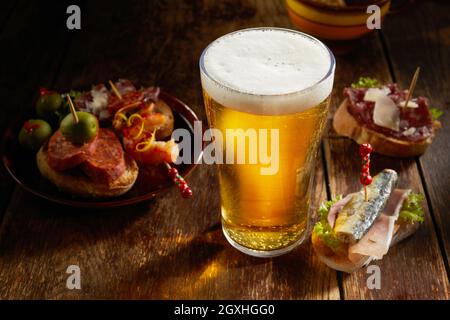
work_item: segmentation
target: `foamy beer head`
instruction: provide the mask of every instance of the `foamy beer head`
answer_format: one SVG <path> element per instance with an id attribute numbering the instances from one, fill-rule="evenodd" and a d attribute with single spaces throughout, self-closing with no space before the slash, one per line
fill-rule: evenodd
<path id="1" fill-rule="evenodd" d="M 210 97 L 224 106 L 244 112 L 263 115 L 278 115 L 296 113 L 318 105 L 330 95 L 332 88 L 335 63 L 333 55 L 326 46 L 316 39 L 308 35 L 291 30 L 276 28 L 257 28 L 243 30 L 228 34 L 211 43 L 204 51 L 200 60 L 201 78 L 203 88 Z"/>

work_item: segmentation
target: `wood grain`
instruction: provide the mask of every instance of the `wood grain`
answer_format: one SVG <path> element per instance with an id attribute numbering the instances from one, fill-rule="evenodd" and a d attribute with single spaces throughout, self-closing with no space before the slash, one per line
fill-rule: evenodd
<path id="1" fill-rule="evenodd" d="M 2 3 L 2 10 L 0 10 L 0 32 L 2 31 L 9 19 L 11 14 L 13 11 L 16 4 L 16 2 L 12 0 L 7 0 L 3 2 Z"/>
<path id="2" fill-rule="evenodd" d="M 392 249 L 379 264 L 382 274 L 382 290 L 367 290 L 365 269 L 353 275 L 339 275 L 318 261 L 308 243 L 282 257 L 265 260 L 248 257 L 231 248 L 221 234 L 218 189 L 214 167 L 200 165 L 188 179 L 196 195 L 191 201 L 181 200 L 176 189 L 154 201 L 126 208 L 97 211 L 81 211 L 48 203 L 16 188 L 7 210 L 0 232 L 0 298 L 59 299 L 129 298 L 278 299 L 340 299 L 339 284 L 345 299 L 448 299 L 448 279 L 428 208 L 432 209 L 445 249 L 449 252 L 449 221 L 446 212 L 448 181 L 448 140 L 448 111 L 443 118 L 444 127 L 421 162 L 431 205 L 426 204 L 427 221 L 414 236 Z M 8 93 L 7 108 L 0 109 L 0 128 L 9 120 L 1 112 L 27 107 L 34 98 L 39 85 L 52 85 L 55 74 L 59 74 L 55 84 L 58 89 L 65 90 L 124 76 L 144 85 L 157 84 L 186 102 L 204 119 L 198 71 L 198 58 L 203 48 L 216 37 L 239 28 L 264 25 L 291 27 L 284 10 L 283 1 L 210 0 L 185 2 L 161 1 L 156 2 L 138 1 L 126 5 L 104 1 L 82 4 L 83 19 L 82 30 L 76 32 L 72 43 L 60 20 L 40 20 L 43 9 L 53 10 L 51 6 L 34 9 L 21 1 L 16 7 L 1 36 L 2 43 L 13 43 L 7 60 L 2 59 L 1 87 Z M 443 2 L 431 1 L 419 8 L 388 18 L 383 30 L 388 46 L 396 79 L 405 88 L 417 64 L 423 63 L 424 68 L 416 90 L 448 108 L 448 58 L 448 25 L 446 21 L 446 6 Z M 345 57 L 338 57 L 333 104 L 336 108 L 343 87 L 362 75 L 373 75 L 386 82 L 392 79 L 377 35 L 364 41 L 360 49 Z M 329 185 L 333 195 L 346 193 L 358 189 L 359 158 L 347 156 L 356 154 L 356 144 L 330 131 L 324 141 Z M 373 173 L 390 166 L 401 174 L 400 186 L 424 192 L 415 160 L 398 160 L 380 156 L 373 156 Z M 66 269 L 69 264 L 79 264 L 82 274 L 82 291 L 66 290 Z M 322 163 L 318 161 L 314 206 L 326 198 Z M 10 193 L 11 185 L 0 171 L 2 200 Z M 41 33 L 52 34 L 50 38 L 40 39 Z M 67 57 L 63 48 L 70 42 Z M 410 32 L 412 22 L 417 31 Z"/>
<path id="3" fill-rule="evenodd" d="M 14 120 L 25 108 L 32 108 L 40 86 L 51 87 L 62 58 L 70 36 L 64 24 L 54 16 L 65 17 L 64 0 L 55 4 L 51 2 L 41 2 L 17 1 L 13 11 L 0 35 L 0 43 L 6 44 L 7 50 L 2 50 L 0 62 L 0 82 L 2 105 L 0 109 L 0 131 L 1 137 L 5 127 Z M 0 221 L 14 185 L 10 177 L 0 164 Z M 48 19 L 49 15 L 52 19 Z"/>
<path id="4" fill-rule="evenodd" d="M 176 188 L 155 201 L 136 206 L 99 212 L 75 210 L 47 203 L 19 190 L 15 192 L 6 214 L 0 237 L 0 276 L 3 284 L 0 288 L 0 298 L 149 298 L 170 299 L 187 298 L 220 299 L 340 299 L 336 273 L 317 261 L 309 244 L 305 244 L 290 254 L 274 259 L 257 259 L 241 254 L 228 244 L 221 233 L 218 188 L 214 166 L 200 165 L 188 179 L 195 194 L 193 200 L 181 200 Z M 56 83 L 58 89 L 80 87 L 125 76 L 142 85 L 158 84 L 187 103 L 204 119 L 198 67 L 198 59 L 203 48 L 215 38 L 225 33 L 246 27 L 265 25 L 290 26 L 282 2 L 256 1 L 211 1 L 182 2 L 159 1 L 152 4 L 146 1 L 137 1 L 126 5 L 108 2 L 89 2 L 83 10 L 87 13 L 83 28 L 75 37 Z M 69 264 L 79 264 L 82 274 L 82 291 L 70 291 L 65 288 L 66 269 Z M 326 198 L 321 161 L 318 161 L 314 206 Z"/>
<path id="5" fill-rule="evenodd" d="M 401 15 L 396 15 L 387 21 L 383 32 L 385 36 L 397 82 L 403 87 L 407 87 L 410 80 L 411 74 L 416 66 L 421 66 L 422 71 L 415 91 L 415 95 L 422 95 L 429 98 L 430 105 L 445 112 L 440 119 L 442 127 L 437 133 L 436 137 L 426 153 L 419 159 L 430 200 L 430 206 L 435 217 L 439 233 L 442 238 L 448 266 L 450 254 L 450 217 L 448 213 L 450 182 L 450 158 L 449 154 L 450 146 L 450 82 L 449 71 L 450 59 L 449 55 L 450 41 L 450 22 L 448 16 L 450 6 L 448 2 L 440 1 L 426 1 Z M 412 32 L 408 32 L 408 21 L 420 21 Z M 400 49 L 408 45 L 406 52 Z"/>
<path id="6" fill-rule="evenodd" d="M 425 202 L 426 221 L 415 235 L 390 250 L 383 260 L 375 263 L 381 270 L 381 290 L 371 290 L 367 288 L 366 281 L 369 276 L 364 268 L 350 275 L 342 275 L 344 299 L 448 299 L 448 279 L 427 204 Z M 342 99 L 342 89 L 363 75 L 377 78 L 381 83 L 392 82 L 379 38 L 375 34 L 368 39 L 364 39 L 359 48 L 350 55 L 343 57 L 338 57 L 335 87 L 332 104 L 336 109 Z M 337 136 L 332 129 L 325 141 L 326 156 L 331 190 L 333 195 L 346 194 L 360 189 L 359 177 L 360 167 L 360 161 L 357 144 L 349 139 Z M 399 188 L 411 188 L 415 192 L 423 192 L 419 173 L 414 159 L 408 160 L 402 160 L 374 155 L 371 162 L 372 176 L 384 168 L 391 168 L 399 172 Z"/>

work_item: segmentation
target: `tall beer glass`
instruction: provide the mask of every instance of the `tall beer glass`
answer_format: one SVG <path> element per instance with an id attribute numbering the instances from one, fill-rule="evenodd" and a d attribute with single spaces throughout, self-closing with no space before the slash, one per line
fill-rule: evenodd
<path id="1" fill-rule="evenodd" d="M 212 42 L 203 52 L 200 59 L 201 77 L 205 107 L 210 127 L 221 133 L 221 140 L 214 134 L 216 146 L 219 142 L 224 161 L 218 167 L 221 202 L 222 226 L 225 237 L 234 247 L 247 254 L 262 257 L 270 257 L 286 253 L 301 243 L 307 235 L 310 212 L 310 198 L 315 158 L 326 121 L 335 68 L 335 59 L 330 50 L 318 40 L 300 32 L 277 28 L 253 28 L 230 33 Z"/>

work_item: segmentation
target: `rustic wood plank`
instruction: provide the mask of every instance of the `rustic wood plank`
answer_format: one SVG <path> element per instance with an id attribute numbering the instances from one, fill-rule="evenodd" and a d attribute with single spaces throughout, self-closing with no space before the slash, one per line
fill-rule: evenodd
<path id="1" fill-rule="evenodd" d="M 0 298 L 145 298 L 290 299 L 339 299 L 336 273 L 317 261 L 308 243 L 290 254 L 274 259 L 257 259 L 241 254 L 230 246 L 221 233 L 218 188 L 214 166 L 200 165 L 188 179 L 195 193 L 193 200 L 181 200 L 175 188 L 155 201 L 131 207 L 97 212 L 71 209 L 47 203 L 19 190 L 16 191 L 10 204 L 0 236 Z M 204 119 L 198 67 L 198 59 L 203 48 L 219 35 L 245 27 L 264 25 L 290 26 L 282 2 L 250 1 L 212 1 L 172 2 L 158 2 L 153 5 L 146 1 L 135 2 L 125 6 L 102 2 L 88 2 L 86 24 L 74 41 L 56 84 L 61 89 L 87 85 L 112 78 L 125 77 L 142 84 L 157 84 L 185 101 Z M 65 288 L 66 269 L 69 264 L 79 264 L 82 274 L 82 291 L 70 291 Z M 321 162 L 319 160 L 314 205 L 326 198 Z"/>
<path id="2" fill-rule="evenodd" d="M 388 19 L 383 30 L 388 48 L 391 53 L 391 59 L 397 82 L 403 87 L 407 87 L 411 76 L 416 66 L 421 66 L 421 74 L 414 93 L 428 97 L 432 106 L 444 111 L 444 115 L 441 117 L 442 129 L 438 131 L 437 136 L 425 155 L 420 158 L 420 163 L 428 192 L 431 206 L 445 250 L 448 268 L 450 256 L 450 217 L 448 210 L 450 183 L 449 157 L 450 143 L 450 79 L 449 75 L 450 69 L 450 60 L 449 56 L 450 44 L 450 26 L 448 14 L 450 8 L 449 4 L 442 1 L 427 1 L 400 15 L 396 15 Z M 408 28 L 409 21 L 418 21 L 412 33 Z M 408 45 L 408 50 L 401 50 Z"/>
<path id="3" fill-rule="evenodd" d="M 41 3 L 25 1 L 18 1 L 7 25 L 0 36 L 0 42 L 6 46 L 8 50 L 2 50 L 2 59 L 0 59 L 0 86 L 2 90 L 2 106 L 0 110 L 0 131 L 1 137 L 5 127 L 18 116 L 21 111 L 31 107 L 38 94 L 39 86 L 51 86 L 61 61 L 70 36 L 65 26 L 65 22 L 55 17 L 65 17 L 65 8 L 62 2 L 55 3 L 51 2 L 45 2 Z M 3 215 L 4 209 L 10 197 L 13 185 L 12 180 L 6 172 L 2 164 L 0 167 L 0 222 Z M 44 19 L 50 15 L 54 19 Z"/>
<path id="4" fill-rule="evenodd" d="M 11 0 L 7 0 L 2 2 L 2 10 L 0 10 L 0 30 L 1 32 L 6 25 L 9 19 L 12 14 L 17 3 L 16 2 L 16 1 Z"/>
<path id="5" fill-rule="evenodd" d="M 351 275 L 342 275 L 344 294 L 344 299 L 448 299 L 448 280 L 427 204 L 425 202 L 426 221 L 415 235 L 390 250 L 383 260 L 375 263 L 381 270 L 381 290 L 369 290 L 366 285 L 368 275 L 365 268 Z M 348 56 L 338 58 L 336 79 L 332 105 L 336 109 L 342 99 L 342 89 L 357 79 L 360 75 L 367 75 L 378 78 L 382 82 L 390 82 L 391 78 L 379 39 L 376 35 L 364 40 L 359 49 Z M 331 130 L 328 137 L 325 141 L 326 156 L 331 190 L 333 195 L 344 194 L 357 190 L 361 187 L 359 181 L 360 161 L 357 144 L 350 140 L 342 137 L 338 137 L 335 132 Z M 374 155 L 371 162 L 373 175 L 384 168 L 392 168 L 400 174 L 399 187 L 410 187 L 416 192 L 423 192 L 419 173 L 414 159 L 402 160 Z"/>

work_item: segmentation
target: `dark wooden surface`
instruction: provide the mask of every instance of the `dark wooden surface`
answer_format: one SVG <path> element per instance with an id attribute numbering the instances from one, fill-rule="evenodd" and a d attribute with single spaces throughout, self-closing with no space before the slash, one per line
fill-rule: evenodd
<path id="1" fill-rule="evenodd" d="M 75 299 L 114 298 L 295 299 L 448 299 L 449 291 L 448 267 L 450 250 L 450 219 L 448 215 L 450 180 L 449 155 L 450 140 L 449 79 L 449 5 L 442 1 L 426 1 L 418 7 L 388 17 L 381 31 L 364 40 L 360 48 L 348 55 L 338 57 L 332 109 L 337 108 L 343 87 L 361 75 L 371 75 L 383 81 L 396 81 L 405 88 L 416 66 L 423 68 L 416 92 L 429 96 L 434 106 L 444 110 L 443 128 L 424 157 L 402 161 L 379 156 L 374 157 L 374 171 L 390 166 L 401 174 L 400 184 L 427 194 L 426 208 L 427 220 L 415 236 L 395 247 L 379 264 L 382 278 L 381 290 L 368 290 L 366 269 L 349 276 L 331 270 L 317 260 L 308 242 L 285 256 L 265 260 L 245 256 L 229 246 L 221 233 L 218 188 L 214 166 L 200 165 L 188 179 L 196 194 L 192 200 L 180 201 L 175 189 L 154 201 L 126 208 L 103 211 L 77 210 L 45 202 L 17 188 L 1 168 L 0 173 L 0 207 L 2 219 L 0 234 L 0 298 L 54 298 Z M 203 48 L 218 36 L 237 29 L 254 26 L 276 26 L 292 28 L 282 1 L 225 1 L 205 0 L 201 1 L 145 1 L 122 2 L 100 1 L 82 2 L 82 31 L 68 31 L 65 27 L 64 1 L 55 8 L 50 1 L 42 3 L 22 1 L 5 6 L 0 16 L 0 41 L 8 50 L 2 50 L 0 81 L 2 105 L 0 109 L 0 127 L 1 131 L 20 109 L 30 107 L 40 85 L 65 90 L 123 76 L 143 84 L 158 84 L 187 103 L 205 121 L 198 69 L 198 58 Z M 323 141 L 323 156 L 317 166 L 314 207 L 326 198 L 358 189 L 358 160 L 346 155 L 355 154 L 356 144 L 338 136 L 330 129 Z M 66 290 L 66 267 L 71 264 L 79 264 L 82 274 L 82 290 Z M 50 12 L 60 18 L 43 20 Z"/>

